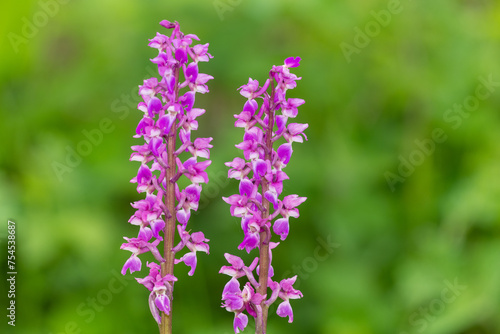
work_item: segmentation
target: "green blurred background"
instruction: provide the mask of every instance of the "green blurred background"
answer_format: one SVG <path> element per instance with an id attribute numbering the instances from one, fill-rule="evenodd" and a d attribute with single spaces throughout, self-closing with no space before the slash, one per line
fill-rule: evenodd
<path id="1" fill-rule="evenodd" d="M 116 278 L 129 253 L 119 249 L 123 236 L 135 236 L 137 228 L 126 223 L 134 211 L 128 204 L 141 198 L 129 180 L 136 174 L 138 162 L 129 162 L 130 146 L 141 142 L 131 137 L 142 114 L 135 109 L 138 85 L 156 69 L 149 61 L 156 53 L 146 43 L 162 28 L 157 23 L 163 19 L 178 20 L 184 33 L 196 33 L 215 58 L 200 65 L 200 71 L 216 77 L 209 83 L 210 93 L 197 98 L 196 106 L 207 109 L 196 136 L 213 136 L 211 183 L 206 188 L 199 213 L 191 218 L 190 225 L 210 238 L 211 255 L 200 254 L 196 276 L 189 277 L 185 265 L 176 266 L 174 333 L 232 333 L 232 315 L 220 307 L 220 295 L 228 277 L 216 273 L 224 263 L 225 251 L 250 259 L 254 257 L 236 249 L 243 236 L 237 219 L 230 217 L 229 206 L 220 199 L 237 191 L 237 181 L 227 180 L 225 163 L 241 153 L 233 146 L 241 141 L 243 131 L 233 127 L 233 114 L 240 112 L 245 99 L 235 90 L 250 78 L 265 80 L 270 67 L 290 56 L 301 56 L 302 64 L 295 72 L 303 78 L 289 96 L 306 99 L 295 121 L 309 123 L 307 143 L 295 145 L 284 193 L 309 197 L 301 208 L 301 217 L 292 221 L 290 237 L 275 250 L 273 261 L 277 278 L 297 274 L 304 299 L 291 302 L 296 316 L 292 324 L 272 313 L 268 333 L 408 334 L 412 333 L 457 334 L 500 333 L 500 206 L 500 114 L 500 3 L 492 0 L 416 1 L 287 1 L 283 0 L 151 1 L 4 1 L 0 6 L 1 47 L 0 82 L 0 193 L 2 289 L 2 333 L 157 333 L 157 328 L 147 306 L 148 292 L 128 275 L 122 280 Z M 6 228 L 9 217 L 17 223 L 17 327 L 6 326 Z M 66 163 L 68 148 L 87 153 L 64 172 L 55 172 L 54 165 Z M 98 143 L 85 148 L 85 132 L 106 129 Z M 471 111 L 460 114 L 449 110 L 465 103 Z M 352 53 L 346 57 L 342 49 L 348 44 Z M 489 78 L 493 83 L 487 88 L 481 82 Z M 436 131 L 440 133 L 439 143 L 432 138 Z"/>

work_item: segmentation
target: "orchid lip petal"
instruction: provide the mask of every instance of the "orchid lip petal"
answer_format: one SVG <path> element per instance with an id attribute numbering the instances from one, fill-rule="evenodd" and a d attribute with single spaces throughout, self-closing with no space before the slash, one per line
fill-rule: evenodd
<path id="1" fill-rule="evenodd" d="M 289 319 L 288 322 L 291 323 L 293 322 L 293 311 L 289 301 L 287 300 L 279 304 L 279 305 L 276 312 L 277 312 L 277 315 L 281 317 L 287 317 L 287 315 Z"/>

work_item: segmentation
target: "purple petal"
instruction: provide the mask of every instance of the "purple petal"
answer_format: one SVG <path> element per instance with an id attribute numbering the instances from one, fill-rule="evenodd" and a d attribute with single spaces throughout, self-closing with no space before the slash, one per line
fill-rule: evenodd
<path id="1" fill-rule="evenodd" d="M 196 169 L 199 171 L 204 171 L 209 165 L 210 167 L 211 162 L 210 160 L 206 160 L 201 162 L 196 163 Z M 195 160 L 196 162 L 196 159 Z"/>
<path id="2" fill-rule="evenodd" d="M 194 39 L 198 41 L 200 40 L 198 36 L 194 34 L 188 34 L 184 36 L 184 40 L 188 40 L 190 45 L 192 42 L 191 38 L 192 39 Z"/>
<path id="3" fill-rule="evenodd" d="M 240 94 L 245 97 L 251 99 L 252 97 L 252 93 L 256 90 L 258 89 L 259 85 L 258 81 L 251 78 L 249 78 L 248 84 L 244 85 L 239 88 L 240 90 Z"/>
<path id="4" fill-rule="evenodd" d="M 214 77 L 210 75 L 202 73 L 199 73 L 198 76 L 197 84 L 204 84 L 208 81 L 214 79 Z"/>
<path id="5" fill-rule="evenodd" d="M 305 103 L 305 100 L 298 98 L 290 98 L 287 100 L 287 104 L 292 107 L 296 108 L 300 106 Z"/>
<path id="6" fill-rule="evenodd" d="M 155 296 L 156 294 L 153 290 L 148 298 L 150 310 L 156 322 L 159 324 L 161 323 L 161 317 L 157 308 L 155 305 Z"/>
<path id="7" fill-rule="evenodd" d="M 186 195 L 186 197 L 189 201 L 190 202 L 197 202 L 200 200 L 201 186 L 193 184 L 192 184 L 188 186 L 187 186 L 184 191 Z"/>
<path id="8" fill-rule="evenodd" d="M 150 141 L 148 147 L 153 154 L 153 155 L 157 157 L 160 156 L 166 147 L 166 145 L 162 145 L 163 143 L 163 139 L 158 137 L 153 137 Z"/>
<path id="9" fill-rule="evenodd" d="M 224 255 L 226 259 L 234 268 L 239 269 L 243 268 L 244 264 L 243 260 L 240 257 L 232 255 L 228 253 L 225 253 Z"/>
<path id="10" fill-rule="evenodd" d="M 242 170 L 246 165 L 246 163 L 244 159 L 237 157 L 235 158 L 234 158 L 232 162 L 226 162 L 225 164 L 226 166 L 234 168 L 238 170 Z"/>
<path id="11" fill-rule="evenodd" d="M 164 53 L 160 53 L 158 56 L 152 59 L 150 59 L 152 63 L 163 66 L 168 63 L 168 56 Z M 154 90 L 145 88 L 147 89 L 141 89 L 141 92 L 145 95 L 146 93 L 150 93 L 154 92 Z"/>
<path id="12" fill-rule="evenodd" d="M 171 130 L 172 126 L 172 125 L 175 121 L 176 117 L 172 115 L 168 114 L 167 114 L 158 119 L 158 120 L 156 125 L 162 130 L 164 134 L 169 134 Z"/>
<path id="13" fill-rule="evenodd" d="M 208 174 L 205 172 L 200 172 L 196 175 L 194 175 L 189 179 L 194 183 L 198 183 L 196 184 L 203 183 L 208 183 Z"/>
<path id="14" fill-rule="evenodd" d="M 284 218 L 279 218 L 281 219 L 276 220 L 273 225 L 273 231 L 278 235 L 280 235 L 280 239 L 284 241 L 289 233 L 289 224 L 288 219 Z"/>
<path id="15" fill-rule="evenodd" d="M 227 294 L 239 294 L 241 293 L 240 288 L 240 284 L 238 280 L 234 278 L 230 278 L 232 279 L 224 286 L 223 292 L 223 296 Z"/>
<path id="16" fill-rule="evenodd" d="M 160 265 L 156 264 L 158 263 L 152 262 L 147 262 L 147 267 L 150 268 L 150 273 L 151 271 L 155 271 L 159 272 L 161 269 Z"/>
<path id="17" fill-rule="evenodd" d="M 280 304 L 277 309 L 277 315 L 281 317 L 286 317 L 288 316 L 289 318 L 288 322 L 291 323 L 293 322 L 293 311 L 290 304 L 288 300 L 286 300 L 281 303 Z"/>
<path id="18" fill-rule="evenodd" d="M 253 115 L 258 108 L 258 103 L 253 99 L 249 100 L 246 100 L 248 101 L 244 104 L 243 111 L 247 111 L 249 112 Z"/>
<path id="19" fill-rule="evenodd" d="M 141 228 L 138 235 L 138 239 L 141 239 L 147 242 L 148 241 L 152 238 L 153 234 L 150 228 Z"/>
<path id="20" fill-rule="evenodd" d="M 165 281 L 168 282 L 174 282 L 178 280 L 176 277 L 170 274 L 168 274 L 164 276 L 163 279 L 164 283 Z M 159 268 L 157 269 L 158 273 L 160 271 L 160 267 L 158 266 Z"/>
<path id="21" fill-rule="evenodd" d="M 240 292 L 236 294 L 227 294 L 223 295 L 222 299 L 225 303 L 221 307 L 225 307 L 226 311 L 233 312 L 241 310 L 244 306 L 244 302 Z"/>
<path id="22" fill-rule="evenodd" d="M 280 285 L 283 291 L 288 292 L 290 292 L 294 290 L 293 288 L 293 284 L 295 283 L 298 276 L 297 275 L 293 276 L 294 277 L 283 279 L 280 283 Z"/>
<path id="23" fill-rule="evenodd" d="M 305 124 L 299 123 L 290 123 L 288 126 L 288 130 L 291 135 L 295 135 L 300 134 L 306 129 L 308 128 L 308 124 L 306 122 Z"/>
<path id="24" fill-rule="evenodd" d="M 191 234 L 191 240 L 195 243 L 201 243 L 205 241 L 208 241 L 205 237 L 203 233 L 204 232 L 195 232 Z"/>
<path id="25" fill-rule="evenodd" d="M 166 80 L 168 91 L 171 94 L 173 94 L 175 87 L 176 80 L 174 75 L 171 76 L 166 78 Z"/>
<path id="26" fill-rule="evenodd" d="M 182 257 L 178 260 L 173 261 L 176 263 L 176 264 L 180 262 L 184 262 L 187 266 L 191 267 L 190 271 L 188 273 L 189 276 L 193 276 L 194 272 L 196 268 L 197 262 L 196 254 L 194 252 L 191 252 L 187 253 Z"/>
<path id="27" fill-rule="evenodd" d="M 240 331 L 243 331 L 246 327 L 248 323 L 248 318 L 244 313 L 240 313 L 236 315 L 235 316 L 233 324 L 233 327 L 236 334 L 240 333 Z"/>
<path id="28" fill-rule="evenodd" d="M 243 196 L 250 197 L 252 193 L 254 186 L 252 182 L 248 179 L 242 179 L 239 186 L 239 191 L 241 196 Z"/>
<path id="29" fill-rule="evenodd" d="M 252 162 L 254 174 L 258 177 L 262 177 L 266 174 L 267 170 L 267 162 L 261 159 L 257 159 Z"/>
<path id="30" fill-rule="evenodd" d="M 148 113 L 150 117 L 152 117 L 162 109 L 162 104 L 160 100 L 156 97 L 152 97 L 149 101 L 147 107 Z"/>
<path id="31" fill-rule="evenodd" d="M 196 158 L 194 157 L 192 157 L 188 159 L 182 164 L 184 168 L 188 169 L 189 167 L 194 165 L 198 162 L 196 162 Z"/>
<path id="32" fill-rule="evenodd" d="M 150 226 L 152 230 L 153 234 L 154 237 L 158 239 L 163 239 L 161 238 L 163 237 L 159 236 L 159 232 L 162 231 L 165 226 L 165 222 L 161 219 L 159 219 L 150 222 Z"/>
<path id="33" fill-rule="evenodd" d="M 227 203 L 231 205 L 238 205 L 240 198 L 241 200 L 241 195 L 235 194 L 232 195 L 228 197 L 222 197 L 223 200 Z"/>
<path id="34" fill-rule="evenodd" d="M 195 139 L 194 144 L 194 146 L 198 149 L 211 148 L 214 146 L 209 143 L 214 139 L 211 137 L 207 137 L 209 138 L 199 138 Z"/>
<path id="35" fill-rule="evenodd" d="M 187 55 L 186 50 L 182 48 L 179 48 L 175 50 L 175 59 L 179 61 L 181 64 L 186 63 L 187 63 Z"/>
<path id="36" fill-rule="evenodd" d="M 148 166 L 144 164 L 141 164 L 140 168 L 139 168 L 137 176 L 137 180 L 138 184 L 145 184 L 150 182 L 152 178 L 152 173 Z"/>
<path id="37" fill-rule="evenodd" d="M 289 179 L 288 175 L 284 172 L 282 171 L 278 171 L 276 174 L 276 182 L 281 182 L 285 180 L 288 180 Z"/>
<path id="38" fill-rule="evenodd" d="M 140 120 L 136 129 L 136 134 L 138 135 L 134 137 L 136 137 L 146 134 L 146 131 L 147 127 L 151 126 L 153 122 L 154 121 L 150 118 L 146 117 Z"/>
<path id="39" fill-rule="evenodd" d="M 176 216 L 177 219 L 180 224 L 185 225 L 186 225 L 190 217 L 190 211 L 188 210 L 181 209 L 177 211 Z"/>
<path id="40" fill-rule="evenodd" d="M 286 59 L 284 63 L 286 67 L 292 68 L 300 66 L 300 62 L 301 58 L 299 57 L 293 58 L 295 57 L 290 57 Z"/>
<path id="41" fill-rule="evenodd" d="M 209 246 L 208 244 L 203 242 L 204 243 L 201 243 L 195 244 L 194 249 L 196 251 L 205 252 L 203 253 L 209 254 Z M 208 242 L 208 239 L 207 240 Z"/>
<path id="42" fill-rule="evenodd" d="M 185 226 L 179 225 L 178 224 L 177 228 L 179 235 L 181 239 L 181 240 L 184 244 L 188 242 L 190 238 L 190 236 L 189 232 L 185 230 L 186 228 Z"/>
<path id="43" fill-rule="evenodd" d="M 286 165 L 289 161 L 291 157 L 293 150 L 292 151 L 292 146 L 290 143 L 286 143 L 279 146 L 277 152 L 278 155 L 280 160 Z"/>
<path id="44" fill-rule="evenodd" d="M 141 262 L 139 258 L 134 254 L 132 254 L 132 255 L 125 263 L 121 271 L 121 274 L 124 275 L 126 274 L 128 268 L 130 270 L 130 274 L 131 274 L 135 271 L 140 271 L 141 269 Z"/>
<path id="45" fill-rule="evenodd" d="M 192 47 L 192 51 L 193 51 L 195 55 L 194 60 L 197 61 L 201 61 L 206 62 L 210 60 L 208 59 L 213 57 L 208 53 L 208 49 L 209 43 L 205 43 L 207 44 L 198 44 Z"/>
<path id="46" fill-rule="evenodd" d="M 139 249 L 136 243 L 133 243 L 131 240 L 131 238 L 124 237 L 124 239 L 128 241 L 127 243 L 123 243 L 120 247 L 120 249 L 126 250 L 131 252 L 134 253 L 138 252 L 139 250 Z"/>
<path id="47" fill-rule="evenodd" d="M 269 267 L 268 274 L 269 277 L 273 277 L 274 275 L 274 270 L 272 265 L 270 263 Z"/>
<path id="48" fill-rule="evenodd" d="M 290 98 L 285 102 L 283 102 L 282 107 L 282 111 L 283 115 L 294 118 L 295 117 L 296 117 L 298 113 L 298 109 L 297 108 L 306 102 L 302 99 L 294 98 Z"/>
<path id="49" fill-rule="evenodd" d="M 179 137 L 180 139 L 183 144 L 186 143 L 190 142 L 190 136 L 191 132 L 190 131 L 186 131 L 182 128 L 181 128 L 179 133 Z"/>
<path id="50" fill-rule="evenodd" d="M 264 295 L 264 296 L 259 293 L 254 293 L 253 295 L 252 293 L 251 302 L 255 305 L 260 305 L 263 300 L 265 300 L 267 295 Z M 247 284 L 250 288 L 250 282 L 249 282 Z"/>
<path id="51" fill-rule="evenodd" d="M 285 208 L 290 209 L 297 207 L 299 205 L 305 201 L 306 201 L 307 197 L 299 197 L 298 195 L 294 194 L 293 195 L 289 195 L 284 197 L 283 202 Z"/>
<path id="52" fill-rule="evenodd" d="M 256 248 L 259 243 L 259 239 L 258 234 L 251 233 L 247 233 L 244 238 L 243 242 L 238 246 L 238 249 L 242 250 L 244 248 L 249 254 L 251 250 L 252 250 Z"/>
<path id="53" fill-rule="evenodd" d="M 166 314 L 170 314 L 170 301 L 167 295 L 163 294 L 158 294 L 156 298 L 155 299 L 155 304 L 157 308 L 161 311 L 165 312 Z"/>
<path id="54" fill-rule="evenodd" d="M 238 119 L 235 122 L 235 127 L 239 127 L 246 128 L 250 126 L 251 125 L 249 125 L 252 118 L 252 116 L 251 112 L 247 111 L 243 111 L 239 114 L 233 116 Z"/>
<path id="55" fill-rule="evenodd" d="M 186 112 L 191 111 L 195 101 L 195 93 L 191 91 L 189 91 L 179 98 L 179 100 L 181 103 L 185 108 Z"/>
<path id="56" fill-rule="evenodd" d="M 226 266 L 222 266 L 219 272 L 220 274 L 224 274 L 235 277 L 234 276 L 239 272 L 236 270 L 232 267 Z"/>
<path id="57" fill-rule="evenodd" d="M 171 21 L 163 20 L 160 23 L 160 25 L 168 29 L 171 29 L 175 27 L 175 24 L 170 22 Z"/>
<path id="58" fill-rule="evenodd" d="M 138 283 L 144 285 L 149 291 L 153 291 L 154 285 L 153 279 L 151 276 L 147 276 L 144 278 L 135 278 Z"/>
<path id="59" fill-rule="evenodd" d="M 269 202 L 273 204 L 274 208 L 277 204 L 278 206 L 278 194 L 276 192 L 270 191 L 266 191 L 264 195 L 264 196 Z"/>
<path id="60" fill-rule="evenodd" d="M 198 75 L 198 64 L 193 62 L 188 65 L 185 72 L 186 77 L 188 80 L 189 81 L 193 83 L 197 81 L 196 80 Z"/>
<path id="61" fill-rule="evenodd" d="M 283 132 L 286 126 L 286 125 L 288 118 L 287 116 L 282 115 L 278 115 L 277 117 L 276 115 L 276 120 L 277 132 L 275 133 L 279 134 Z"/>

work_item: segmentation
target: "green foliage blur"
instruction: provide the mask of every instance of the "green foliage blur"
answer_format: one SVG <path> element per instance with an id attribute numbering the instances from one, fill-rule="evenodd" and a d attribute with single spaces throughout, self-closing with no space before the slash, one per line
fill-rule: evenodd
<path id="1" fill-rule="evenodd" d="M 273 264 L 278 279 L 296 274 L 304 299 L 292 301 L 294 324 L 275 315 L 276 304 L 269 318 L 268 333 L 373 334 L 500 334 L 500 114 L 500 2 L 491 0 L 369 0 L 365 1 L 315 0 L 217 0 L 151 1 L 41 0 L 37 1 L 3 1 L 0 7 L 0 141 L 0 195 L 1 333 L 32 334 L 123 333 L 158 333 L 147 305 L 148 292 L 129 275 L 121 279 L 120 270 L 129 253 L 119 249 L 124 236 L 134 237 L 138 229 L 126 222 L 134 211 L 129 204 L 142 198 L 130 181 L 140 164 L 129 161 L 130 147 L 141 142 L 132 137 L 142 112 L 136 110 L 138 85 L 156 70 L 149 61 L 156 53 L 146 43 L 162 28 L 158 23 L 163 19 L 180 21 L 182 32 L 197 34 L 215 58 L 200 65 L 200 71 L 216 77 L 209 83 L 210 93 L 197 97 L 196 106 L 207 110 L 195 135 L 213 137 L 211 178 L 198 213 L 189 221 L 193 230 L 202 230 L 210 240 L 210 255 L 200 254 L 195 276 L 189 277 L 185 265 L 177 265 L 173 311 L 175 333 L 232 333 L 233 315 L 221 308 L 221 292 L 229 277 L 218 274 L 226 251 L 250 260 L 255 256 L 236 249 L 243 236 L 238 220 L 229 215 L 229 206 L 220 199 L 237 191 L 237 181 L 227 180 L 225 163 L 241 153 L 233 146 L 240 142 L 244 131 L 233 127 L 233 115 L 240 112 L 245 100 L 236 90 L 251 77 L 263 81 L 272 65 L 280 65 L 287 56 L 301 56 L 301 65 L 295 72 L 303 78 L 289 96 L 306 99 L 295 122 L 309 123 L 307 143 L 295 144 L 284 193 L 306 196 L 299 219 L 292 220 L 290 235 L 274 252 Z M 6 325 L 7 219 L 16 221 L 16 327 Z M 81 153 L 81 161 L 68 157 L 70 149 Z M 101 132 L 88 147 L 88 133 Z M 134 277 L 145 277 L 145 269 Z M 252 323 L 244 333 L 252 333 Z"/>

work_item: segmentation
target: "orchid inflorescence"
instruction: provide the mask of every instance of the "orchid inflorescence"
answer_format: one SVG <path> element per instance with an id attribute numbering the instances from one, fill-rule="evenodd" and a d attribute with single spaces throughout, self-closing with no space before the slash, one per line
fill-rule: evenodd
<path id="1" fill-rule="evenodd" d="M 137 255 L 150 251 L 157 262 L 148 262 L 149 276 L 135 279 L 150 291 L 149 303 L 152 314 L 159 325 L 171 312 L 171 305 L 174 282 L 178 279 L 173 275 L 174 264 L 183 262 L 190 267 L 189 275 L 193 275 L 196 267 L 198 251 L 209 253 L 208 241 L 202 232 L 192 232 L 186 228 L 192 211 L 197 210 L 203 183 L 209 182 L 205 169 L 211 164 L 210 160 L 198 161 L 198 158 L 209 159 L 212 138 L 191 138 L 191 132 L 198 128 L 197 117 L 205 113 L 205 109 L 193 108 L 196 93 L 208 93 L 206 82 L 214 77 L 198 72 L 198 62 L 209 62 L 208 44 L 199 44 L 192 46 L 193 40 L 200 40 L 197 36 L 192 34 L 184 35 L 180 30 L 179 24 L 164 20 L 159 24 L 168 29 L 173 29 L 170 37 L 159 33 L 150 41 L 149 46 L 158 49 L 158 56 L 150 60 L 158 66 L 160 79 L 155 77 L 145 80 L 143 85 L 139 86 L 139 94 L 144 100 L 138 104 L 138 109 L 144 113 L 137 127 L 135 138 L 144 138 L 145 144 L 132 146 L 133 151 L 130 160 L 142 162 L 137 174 L 131 181 L 137 184 L 137 191 L 145 194 L 145 198 L 131 204 L 136 211 L 129 222 L 140 227 L 137 238 L 125 238 L 126 242 L 120 247 L 133 253 L 122 268 L 122 274 L 141 270 L 141 261 Z M 183 174 L 190 180 L 190 185 L 180 190 L 177 182 Z M 190 250 L 179 258 L 175 255 L 186 247 Z M 191 156 L 182 162 L 180 155 L 185 152 Z M 175 246 L 174 239 L 177 232 L 179 241 Z M 157 248 L 163 240 L 163 251 Z M 178 135 L 180 141 L 179 146 L 175 143 Z"/>
<path id="2" fill-rule="evenodd" d="M 296 80 L 302 79 L 290 72 L 290 68 L 299 67 L 300 58 L 286 58 L 283 66 L 273 66 L 265 83 L 260 87 L 258 81 L 250 78 L 247 84 L 240 87 L 240 94 L 247 98 L 241 113 L 236 116 L 235 126 L 244 128 L 245 132 L 242 142 L 235 146 L 243 151 L 244 158 L 238 157 L 226 164 L 230 169 L 227 177 L 239 180 L 239 193 L 222 199 L 230 205 L 231 216 L 240 218 L 244 237 L 238 248 L 249 252 L 258 247 L 259 254 L 248 267 L 240 257 L 226 253 L 225 257 L 230 265 L 221 267 L 220 273 L 231 276 L 230 281 L 225 285 L 222 296 L 223 307 L 235 314 L 233 325 L 235 333 L 242 331 L 248 325 L 248 317 L 244 311 L 256 319 L 256 333 L 266 333 L 268 307 L 279 298 L 282 300 L 277 309 L 277 314 L 281 317 L 288 317 L 289 322 L 293 322 L 293 312 L 289 299 L 302 298 L 302 293 L 292 287 L 297 276 L 279 281 L 273 281 L 274 271 L 271 263 L 273 250 L 280 242 L 271 242 L 272 230 L 283 242 L 289 234 L 289 217 L 297 218 L 299 214 L 297 207 L 307 199 L 296 195 L 289 195 L 280 200 L 283 189 L 283 181 L 289 178 L 283 170 L 289 162 L 293 151 L 292 144 L 307 139 L 303 132 L 309 124 L 288 123 L 289 118 L 297 117 L 298 109 L 305 101 L 297 98 L 286 98 L 286 90 L 296 88 Z M 248 281 L 241 290 L 238 278 L 246 277 Z M 273 145 L 280 140 L 284 142 L 275 149 Z M 254 269 L 259 277 L 257 281 L 254 276 Z M 267 288 L 271 290 L 270 296 Z"/>
<path id="3" fill-rule="evenodd" d="M 158 50 L 158 56 L 150 60 L 158 66 L 159 78 L 146 79 L 139 87 L 139 94 L 143 100 L 137 107 L 144 114 L 137 127 L 135 138 L 144 138 L 145 144 L 132 146 L 131 160 L 141 162 L 137 175 L 130 181 L 137 184 L 137 191 L 145 194 L 145 198 L 131 204 L 136 211 L 128 222 L 139 227 L 138 237 L 126 238 L 121 248 L 132 252 L 121 271 L 123 275 L 141 270 L 142 264 L 139 255 L 149 251 L 157 262 L 148 262 L 149 275 L 135 279 L 150 291 L 149 306 L 162 334 L 172 333 L 172 322 L 171 318 L 174 283 L 178 280 L 174 275 L 174 265 L 181 262 L 190 267 L 188 275 L 193 275 L 196 268 L 198 251 L 209 253 L 208 241 L 202 232 L 192 232 L 187 226 L 192 210 L 198 210 L 202 184 L 208 182 L 207 168 L 211 163 L 209 159 L 212 138 L 191 138 L 191 132 L 198 129 L 197 117 L 205 113 L 204 109 L 194 108 L 195 93 L 208 93 L 206 83 L 214 77 L 199 72 L 197 63 L 209 61 L 208 44 L 191 45 L 200 38 L 193 34 L 183 35 L 178 23 L 164 20 L 159 24 L 172 31 L 170 36 L 158 33 L 148 45 Z M 287 90 L 295 88 L 298 77 L 289 70 L 300 65 L 300 58 L 289 57 L 282 66 L 273 66 L 265 83 L 261 87 L 258 81 L 250 78 L 247 84 L 240 87 L 240 94 L 247 98 L 241 113 L 236 116 L 235 126 L 244 128 L 243 142 L 235 146 L 243 151 L 243 156 L 225 164 L 230 168 L 227 177 L 239 180 L 239 193 L 222 199 L 231 205 L 230 211 L 232 216 L 240 218 L 244 237 L 238 248 L 249 253 L 257 247 L 259 254 L 248 267 L 240 257 L 226 253 L 225 257 L 230 265 L 221 267 L 220 273 L 231 276 L 222 293 L 223 307 L 235 314 L 233 325 L 236 334 L 248 326 L 248 314 L 255 318 L 256 334 L 266 334 L 268 309 L 278 298 L 282 300 L 277 308 L 277 315 L 294 321 L 290 299 L 302 298 L 302 293 L 292 287 L 298 276 L 278 281 L 273 281 L 272 250 L 280 244 L 272 241 L 272 230 L 282 241 L 286 239 L 290 230 L 289 217 L 300 217 L 297 207 L 307 199 L 294 194 L 282 197 L 283 181 L 289 178 L 283 170 L 289 162 L 293 151 L 292 144 L 307 139 L 304 133 L 309 124 L 288 123 L 289 118 L 295 118 L 304 100 L 296 98 L 286 98 Z M 191 182 L 181 190 L 177 182 L 183 175 Z M 243 277 L 248 280 L 241 289 L 239 278 Z M 179 257 L 178 253 L 187 247 L 188 251 Z M 180 155 L 190 155 L 186 159 Z"/>

